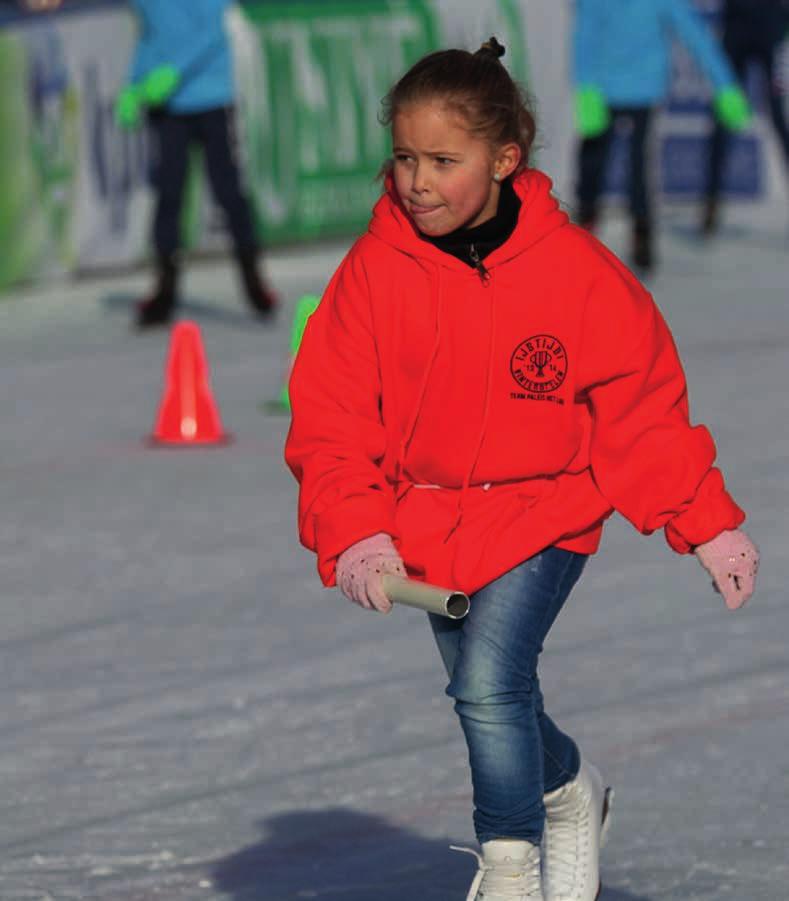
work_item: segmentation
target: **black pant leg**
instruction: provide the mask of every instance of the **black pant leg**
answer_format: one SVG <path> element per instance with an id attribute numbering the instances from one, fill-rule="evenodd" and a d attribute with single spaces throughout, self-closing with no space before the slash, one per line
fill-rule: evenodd
<path id="1" fill-rule="evenodd" d="M 156 192 L 156 203 L 153 232 L 155 250 L 160 258 L 169 258 L 179 249 L 181 241 L 181 214 L 187 170 L 191 128 L 190 117 L 172 114 L 165 111 L 156 111 L 148 117 L 154 133 L 156 159 L 154 173 L 154 184 Z"/>
<path id="2" fill-rule="evenodd" d="M 638 222 L 651 222 L 652 210 L 649 187 L 649 177 L 647 169 L 647 153 L 649 129 L 653 111 L 651 107 L 639 107 L 630 109 L 628 113 L 632 123 L 632 130 L 630 142 L 630 166 L 629 199 L 631 216 Z"/>
<path id="3" fill-rule="evenodd" d="M 768 93 L 768 101 L 771 117 L 775 131 L 781 145 L 787 165 L 789 166 L 789 126 L 787 122 L 784 97 L 779 87 L 775 65 L 776 45 L 771 42 L 765 44 L 758 56 L 758 63 L 764 71 Z"/>
<path id="4" fill-rule="evenodd" d="M 578 176 L 577 193 L 578 215 L 581 224 L 593 224 L 598 214 L 599 197 L 602 192 L 613 132 L 614 116 L 612 113 L 611 122 L 605 132 L 593 138 L 586 138 L 581 141 L 578 151 Z"/>
<path id="5" fill-rule="evenodd" d="M 707 206 L 715 203 L 719 197 L 722 185 L 723 172 L 729 141 L 729 132 L 715 116 L 713 129 L 709 144 L 706 195 Z M 744 84 L 749 60 L 751 56 L 751 48 L 735 30 L 727 30 L 723 37 L 723 49 L 733 68 L 740 84 Z"/>
<path id="6" fill-rule="evenodd" d="M 706 197 L 708 204 L 716 201 L 720 195 L 722 185 L 723 171 L 728 145 L 728 131 L 716 120 L 709 143 Z"/>
<path id="7" fill-rule="evenodd" d="M 207 171 L 214 197 L 225 213 L 227 224 L 231 233 L 236 252 L 240 255 L 253 254 L 260 246 L 253 218 L 251 203 L 242 185 L 239 164 L 239 148 L 233 108 L 221 108 L 202 113 L 199 120 L 200 138 L 204 148 Z"/>

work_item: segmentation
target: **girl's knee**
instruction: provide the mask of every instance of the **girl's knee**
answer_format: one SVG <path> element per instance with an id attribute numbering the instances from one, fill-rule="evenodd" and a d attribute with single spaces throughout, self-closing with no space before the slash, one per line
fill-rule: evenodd
<path id="1" fill-rule="evenodd" d="M 487 722 L 506 722 L 522 716 L 524 710 L 536 711 L 540 698 L 537 680 L 535 676 L 521 677 L 515 684 L 511 681 L 505 683 L 486 680 L 475 680 L 462 672 L 456 672 L 447 689 L 447 694 L 455 700 L 455 708 L 459 715 Z"/>

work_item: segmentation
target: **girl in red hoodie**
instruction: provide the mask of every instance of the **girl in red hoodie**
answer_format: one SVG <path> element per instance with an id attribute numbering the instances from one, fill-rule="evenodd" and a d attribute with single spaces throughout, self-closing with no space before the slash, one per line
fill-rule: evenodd
<path id="1" fill-rule="evenodd" d="M 625 267 L 592 236 L 570 224 L 552 196 L 548 178 L 527 164 L 536 126 L 521 93 L 499 60 L 504 50 L 493 38 L 473 54 L 457 49 L 430 54 L 405 74 L 385 99 L 386 120 L 392 127 L 393 157 L 368 230 L 348 252 L 308 324 L 289 385 L 293 416 L 285 450 L 287 462 L 300 484 L 299 527 L 302 543 L 317 553 L 320 578 L 366 609 L 389 612 L 381 575 L 390 572 L 470 592 L 471 612 L 462 622 L 430 617 L 469 751 L 474 797 L 474 824 L 482 852 L 468 899 L 499 901 L 506 898 L 593 901 L 599 891 L 598 854 L 610 799 L 599 774 L 545 712 L 536 667 L 544 639 L 599 540 L 604 521 L 616 509 L 646 535 L 661 527 L 676 553 L 695 553 L 732 609 L 751 595 L 759 554 L 740 526 L 745 516 L 726 491 L 708 430 L 690 425 L 685 381 L 670 332 L 648 293 Z"/>

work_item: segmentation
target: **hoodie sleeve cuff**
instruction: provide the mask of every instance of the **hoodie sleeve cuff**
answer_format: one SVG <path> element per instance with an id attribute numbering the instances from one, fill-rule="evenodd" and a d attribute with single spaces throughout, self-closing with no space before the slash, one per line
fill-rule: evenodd
<path id="1" fill-rule="evenodd" d="M 702 483 L 693 502 L 689 508 L 671 519 L 664 528 L 667 543 L 678 554 L 690 554 L 695 547 L 712 539 L 724 531 L 738 528 L 745 521 L 745 514 L 726 491 L 720 471 L 713 468 L 709 472 Z"/>
<path id="2" fill-rule="evenodd" d="M 319 573 L 324 586 L 329 587 L 336 585 L 335 566 L 338 556 L 357 541 L 383 531 L 395 538 L 399 537 L 395 523 L 395 504 L 390 494 L 379 491 L 346 499 L 340 504 L 320 514 L 316 519 L 315 526 Z"/>

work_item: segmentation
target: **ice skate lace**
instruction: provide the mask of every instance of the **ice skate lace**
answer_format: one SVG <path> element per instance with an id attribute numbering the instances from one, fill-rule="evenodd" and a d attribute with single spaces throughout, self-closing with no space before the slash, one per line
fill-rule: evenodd
<path id="1" fill-rule="evenodd" d="M 456 846 L 449 846 L 454 850 L 473 855 L 478 861 L 478 870 L 465 901 L 500 901 L 500 899 L 512 899 L 512 901 L 524 901 L 524 899 L 543 899 L 541 888 L 539 854 L 534 854 L 530 860 L 519 863 L 508 858 L 494 866 L 486 864 L 482 856 L 471 848 Z"/>
<path id="2" fill-rule="evenodd" d="M 551 897 L 559 901 L 577 891 L 586 883 L 585 865 L 588 859 L 591 839 L 591 813 L 589 800 L 578 786 L 569 786 L 565 797 L 551 805 L 551 813 L 546 821 L 544 842 L 545 870 L 550 889 Z"/>

